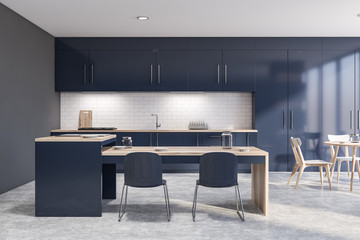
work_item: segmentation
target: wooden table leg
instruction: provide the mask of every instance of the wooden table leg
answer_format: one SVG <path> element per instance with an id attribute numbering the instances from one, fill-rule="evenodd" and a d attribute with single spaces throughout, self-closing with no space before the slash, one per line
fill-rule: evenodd
<path id="1" fill-rule="evenodd" d="M 268 180 L 269 176 L 268 163 L 268 154 L 266 154 L 265 159 L 265 164 L 253 164 L 251 165 L 252 193 L 252 198 L 255 203 L 259 209 L 263 212 L 265 216 L 268 216 L 269 200 L 269 184 Z"/>
<path id="2" fill-rule="evenodd" d="M 335 148 L 335 152 L 332 159 L 331 158 L 330 163 L 332 163 L 331 175 L 330 178 L 332 181 L 333 174 L 334 172 L 336 159 L 338 154 L 339 146 L 336 146 Z"/>
<path id="3" fill-rule="evenodd" d="M 351 180 L 350 187 L 350 191 L 352 191 L 353 187 L 354 174 L 355 162 L 356 152 L 356 148 L 354 145 L 353 150 L 352 157 L 351 172 Z"/>

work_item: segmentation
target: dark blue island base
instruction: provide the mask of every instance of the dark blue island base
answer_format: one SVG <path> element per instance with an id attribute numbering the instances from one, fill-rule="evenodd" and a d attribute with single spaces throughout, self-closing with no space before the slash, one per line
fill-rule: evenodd
<path id="1" fill-rule="evenodd" d="M 115 144 L 116 138 L 114 134 L 109 136 L 97 139 L 66 138 L 62 137 L 49 137 L 36 139 L 35 148 L 35 216 L 68 216 L 72 217 L 79 216 L 95 216 L 99 217 L 102 213 L 101 200 L 102 188 L 101 190 L 102 165 L 101 156 L 102 146 Z"/>

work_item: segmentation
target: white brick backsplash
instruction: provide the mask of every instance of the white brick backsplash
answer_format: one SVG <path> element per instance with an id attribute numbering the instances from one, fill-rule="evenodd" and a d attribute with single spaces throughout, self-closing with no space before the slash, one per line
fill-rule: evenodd
<path id="1" fill-rule="evenodd" d="M 79 110 L 93 110 L 93 127 L 115 127 L 119 129 L 155 129 L 155 117 L 150 117 L 151 113 L 157 113 L 159 116 L 159 121 L 162 125 L 160 129 L 187 129 L 190 121 L 195 120 L 203 120 L 208 123 L 210 129 L 252 129 L 252 93 L 236 93 L 232 92 L 228 93 L 219 92 L 193 93 L 145 92 L 105 93 L 75 93 L 63 92 L 61 95 L 61 129 L 78 129 Z"/>

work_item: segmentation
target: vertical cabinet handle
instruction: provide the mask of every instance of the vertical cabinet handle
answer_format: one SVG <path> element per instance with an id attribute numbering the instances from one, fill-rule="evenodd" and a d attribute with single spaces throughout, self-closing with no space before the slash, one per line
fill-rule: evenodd
<path id="1" fill-rule="evenodd" d="M 290 112 L 290 129 L 293 129 L 294 127 L 294 114 L 292 109 Z"/>
<path id="2" fill-rule="evenodd" d="M 285 110 L 283 110 L 283 128 L 284 130 L 286 126 L 285 123 L 285 118 L 286 118 L 285 114 Z"/>
<path id="3" fill-rule="evenodd" d="M 227 66 L 225 63 L 224 68 L 225 82 L 226 85 L 227 83 Z"/>
<path id="4" fill-rule="evenodd" d="M 360 116 L 360 112 L 358 109 L 357 114 L 357 129 L 360 129 L 360 125 L 359 120 Z"/>
<path id="5" fill-rule="evenodd" d="M 151 84 L 153 84 L 153 65 L 150 65 L 150 76 Z"/>
<path id="6" fill-rule="evenodd" d="M 91 65 L 91 84 L 95 83 L 94 82 L 94 65 Z"/>
<path id="7" fill-rule="evenodd" d="M 351 109 L 350 111 L 350 129 L 354 128 L 353 127 L 353 114 Z"/>
<path id="8" fill-rule="evenodd" d="M 86 74 L 87 66 L 85 65 L 83 65 L 83 84 L 86 84 Z"/>
<path id="9" fill-rule="evenodd" d="M 158 84 L 160 84 L 161 80 L 160 78 L 161 74 L 161 68 L 159 64 L 158 66 Z"/>
<path id="10" fill-rule="evenodd" d="M 218 84 L 220 84 L 220 65 L 217 65 L 217 76 Z"/>

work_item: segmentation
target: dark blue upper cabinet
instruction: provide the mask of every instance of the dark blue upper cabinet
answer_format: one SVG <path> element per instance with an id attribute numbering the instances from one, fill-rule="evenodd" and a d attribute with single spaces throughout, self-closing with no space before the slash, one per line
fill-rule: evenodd
<path id="1" fill-rule="evenodd" d="M 222 87 L 221 80 L 221 50 L 208 51 L 204 50 L 159 50 L 156 59 L 157 64 L 156 69 L 157 73 L 156 78 L 157 86 L 157 90 L 164 91 L 220 91 Z"/>
<path id="2" fill-rule="evenodd" d="M 223 91 L 244 91 L 251 92 L 255 91 L 255 64 L 256 52 L 252 50 L 223 50 L 223 67 L 222 65 L 223 72 Z"/>
<path id="3" fill-rule="evenodd" d="M 270 170 L 283 171 L 287 170 L 288 149 L 287 148 L 289 141 L 287 134 L 288 119 L 287 116 L 287 50 L 264 50 L 262 51 L 258 51 L 256 62 L 256 67 L 257 71 L 256 80 L 255 123 L 255 127 L 258 131 L 257 142 L 259 147 L 269 152 L 269 166 Z"/>
<path id="4" fill-rule="evenodd" d="M 55 91 L 81 91 L 89 89 L 89 76 L 90 72 L 89 59 L 89 50 L 62 50 L 60 51 L 56 51 L 55 56 Z"/>
<path id="5" fill-rule="evenodd" d="M 155 90 L 155 54 L 150 50 L 90 50 L 90 80 L 91 90 L 102 91 L 150 91 Z"/>

